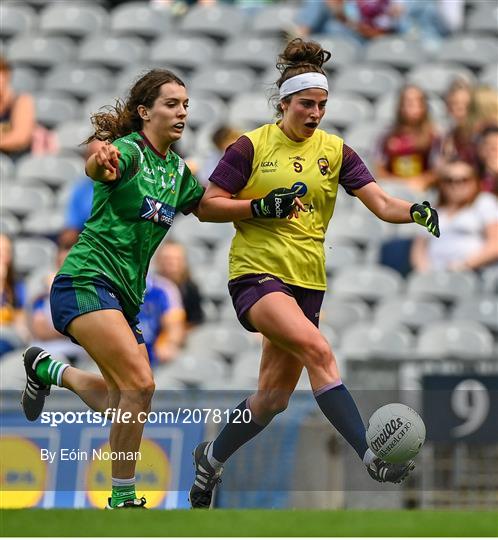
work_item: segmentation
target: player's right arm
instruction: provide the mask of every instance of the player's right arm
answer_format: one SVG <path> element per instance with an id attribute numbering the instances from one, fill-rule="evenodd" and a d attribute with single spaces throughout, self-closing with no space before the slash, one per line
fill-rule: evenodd
<path id="1" fill-rule="evenodd" d="M 105 182 L 114 181 L 119 178 L 119 158 L 121 154 L 117 147 L 111 144 L 104 144 L 97 152 L 91 155 L 87 161 L 85 169 L 87 176 L 96 181 L 101 181 Z"/>

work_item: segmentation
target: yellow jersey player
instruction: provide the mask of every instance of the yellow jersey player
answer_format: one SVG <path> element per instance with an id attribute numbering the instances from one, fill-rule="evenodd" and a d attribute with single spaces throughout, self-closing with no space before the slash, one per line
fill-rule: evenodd
<path id="1" fill-rule="evenodd" d="M 209 508 L 213 490 L 223 471 L 224 463 L 237 449 L 264 429 L 276 414 L 284 411 L 304 367 L 307 371 L 316 401 L 326 417 L 354 449 L 372 477 L 379 482 L 401 482 L 414 466 L 413 461 L 395 466 L 376 458 L 366 444 L 364 425 L 355 403 L 342 381 L 333 352 L 318 328 L 318 318 L 326 284 L 323 242 L 333 212 L 339 184 L 351 195 L 355 196 L 379 218 L 392 223 L 407 223 L 415 221 L 439 237 L 437 212 L 427 203 L 415 204 L 391 197 L 380 188 L 358 155 L 339 137 L 318 129 L 329 97 L 327 78 L 321 66 L 332 56 L 315 42 L 297 39 L 290 42 L 280 56 L 277 65 L 281 75 L 276 84 L 279 90 L 277 112 L 280 119 L 276 124 L 265 125 L 242 136 L 228 149 L 210 178 L 210 184 L 198 210 L 220 221 L 234 221 L 236 232 L 229 255 L 230 276 L 229 289 L 238 318 L 246 329 L 264 335 L 258 390 L 237 406 L 227 424 L 214 441 L 201 443 L 194 451 L 195 479 L 190 492 L 190 501 L 193 508 Z M 276 219 L 281 205 L 279 196 L 271 209 L 258 196 L 284 185 L 297 198 L 291 216 L 298 219 Z M 239 421 L 246 409 L 250 410 L 252 420 L 246 424 Z"/>

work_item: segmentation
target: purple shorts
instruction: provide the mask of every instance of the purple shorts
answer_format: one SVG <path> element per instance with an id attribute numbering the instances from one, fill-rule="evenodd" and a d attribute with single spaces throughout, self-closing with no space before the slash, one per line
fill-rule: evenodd
<path id="1" fill-rule="evenodd" d="M 260 299 L 267 294 L 275 292 L 282 292 L 294 298 L 305 315 L 315 326 L 319 327 L 319 315 L 325 291 L 304 288 L 297 286 L 286 284 L 279 278 L 270 274 L 247 274 L 229 281 L 228 286 L 234 307 L 238 318 L 243 327 L 251 332 L 259 332 L 249 322 L 245 316 L 246 312 Z"/>

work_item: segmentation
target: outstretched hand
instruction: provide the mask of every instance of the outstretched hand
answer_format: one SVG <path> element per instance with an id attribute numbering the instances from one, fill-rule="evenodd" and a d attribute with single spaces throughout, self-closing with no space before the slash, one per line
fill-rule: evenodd
<path id="1" fill-rule="evenodd" d="M 439 218 L 436 209 L 432 208 L 427 200 L 421 204 L 415 203 L 410 207 L 410 214 L 414 222 L 424 227 L 432 234 L 436 237 L 440 237 Z"/>
<path id="2" fill-rule="evenodd" d="M 99 148 L 95 155 L 95 161 L 98 166 L 104 168 L 112 174 L 117 174 L 118 169 L 119 165 L 119 161 L 120 153 L 116 146 L 106 143 Z"/>

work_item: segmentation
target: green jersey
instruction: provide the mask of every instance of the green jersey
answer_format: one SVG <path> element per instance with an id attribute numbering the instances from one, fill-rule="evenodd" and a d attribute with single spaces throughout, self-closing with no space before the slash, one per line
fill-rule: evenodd
<path id="1" fill-rule="evenodd" d="M 204 190 L 179 156 L 170 150 L 165 156 L 158 153 L 142 133 L 134 132 L 113 142 L 120 152 L 118 180 L 108 182 L 95 182 L 92 212 L 77 242 L 72 248 L 58 274 L 81 278 L 104 276 L 114 285 L 120 294 L 123 309 L 126 316 L 135 317 L 139 310 L 145 290 L 145 279 L 152 256 L 171 226 L 177 210 L 187 213 L 196 207 Z"/>

